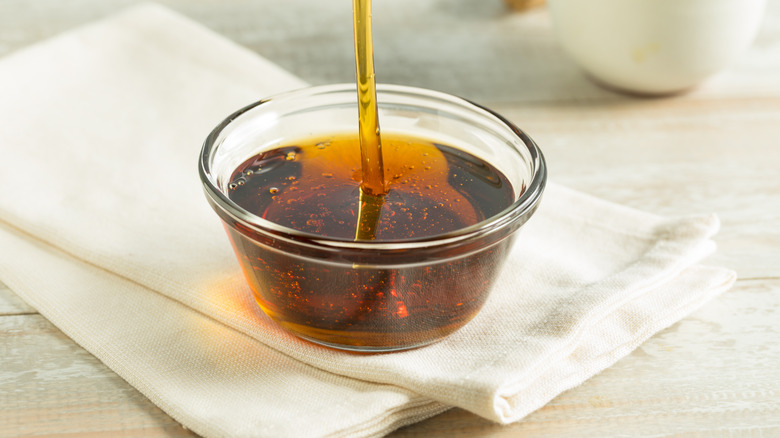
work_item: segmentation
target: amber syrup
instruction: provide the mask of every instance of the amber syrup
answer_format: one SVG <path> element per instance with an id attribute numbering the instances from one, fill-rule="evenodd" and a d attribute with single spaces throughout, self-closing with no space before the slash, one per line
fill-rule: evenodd
<path id="1" fill-rule="evenodd" d="M 281 242 L 245 231 L 257 244 L 247 244 L 235 231 L 229 230 L 238 250 L 244 272 L 261 307 L 278 322 L 303 336 L 333 344 L 381 347 L 391 347 L 400 341 L 413 344 L 439 333 L 447 333 L 471 319 L 482 305 L 498 268 L 503 245 L 475 254 L 468 254 L 468 248 L 456 249 L 441 256 L 443 261 L 420 262 L 422 257 L 410 250 L 387 260 L 388 266 L 344 264 L 337 253 L 300 252 L 296 258 L 279 252 Z M 512 203 L 517 195 L 504 175 L 489 163 L 453 147 L 410 137 L 383 135 L 387 192 L 379 209 L 372 233 L 376 243 L 422 240 L 461 230 L 498 214 Z M 307 140 L 265 152 L 249 159 L 237 168 L 229 185 L 229 198 L 245 209 L 273 223 L 311 235 L 350 242 L 360 224 L 361 158 L 357 134 Z"/>

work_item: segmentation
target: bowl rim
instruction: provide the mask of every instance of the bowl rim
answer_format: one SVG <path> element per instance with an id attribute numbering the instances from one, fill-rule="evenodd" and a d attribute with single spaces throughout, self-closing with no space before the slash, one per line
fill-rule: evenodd
<path id="1" fill-rule="evenodd" d="M 320 95 L 349 92 L 357 93 L 355 83 L 312 86 L 273 95 L 250 104 L 234 112 L 217 125 L 209 134 L 203 144 L 199 158 L 198 170 L 204 191 L 212 206 L 250 230 L 292 243 L 327 249 L 367 251 L 389 251 L 446 246 L 472 241 L 486 235 L 508 228 L 519 219 L 533 214 L 547 184 L 547 166 L 542 152 L 533 140 L 523 131 L 499 114 L 481 105 L 460 97 L 428 89 L 399 85 L 377 84 L 378 98 L 383 94 L 404 94 L 431 100 L 440 100 L 478 113 L 509 128 L 521 141 L 530 155 L 534 173 L 525 189 L 516 200 L 502 211 L 480 222 L 451 232 L 399 241 L 357 241 L 308 233 L 283 226 L 251 213 L 238 205 L 222 192 L 211 177 L 210 159 L 217 147 L 216 142 L 223 130 L 246 113 L 275 101 L 303 97 L 307 95 Z M 378 105 L 383 106 L 380 99 Z"/>

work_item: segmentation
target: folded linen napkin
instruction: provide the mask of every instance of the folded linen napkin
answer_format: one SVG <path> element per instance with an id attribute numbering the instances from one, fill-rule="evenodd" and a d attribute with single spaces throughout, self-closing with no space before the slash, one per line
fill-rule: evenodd
<path id="1" fill-rule="evenodd" d="M 184 425 L 205 436 L 374 436 L 458 406 L 498 422 L 514 422 L 625 356 L 654 333 L 678 320 L 733 284 L 734 272 L 696 264 L 715 248 L 710 238 L 719 226 L 714 215 L 664 218 L 612 204 L 551 183 L 539 210 L 520 237 L 483 311 L 461 331 L 431 346 L 393 354 L 357 355 L 318 347 L 287 334 L 265 317 L 253 302 L 218 220 L 203 198 L 195 166 L 200 146 L 208 131 L 233 110 L 269 94 L 306 85 L 269 62 L 160 7 L 148 4 L 0 59 L 0 118 L 6 122 L 0 136 L 4 156 L 0 166 L 0 279 L 48 319 Z"/>

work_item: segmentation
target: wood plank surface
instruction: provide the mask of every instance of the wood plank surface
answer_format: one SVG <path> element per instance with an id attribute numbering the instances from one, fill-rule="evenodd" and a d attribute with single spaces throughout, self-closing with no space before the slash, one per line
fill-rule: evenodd
<path id="1" fill-rule="evenodd" d="M 392 436 L 552 436 L 685 436 L 780 437 L 780 99 L 780 0 L 769 0 L 766 23 L 753 48 L 730 69 L 687 95 L 661 99 L 637 99 L 616 94 L 592 84 L 557 46 L 544 8 L 525 14 L 509 13 L 500 1 L 440 0 L 374 0 L 378 80 L 420 86 L 458 94 L 491 106 L 525 129 L 544 148 L 553 180 L 609 200 L 666 216 L 716 211 L 722 220 L 718 252 L 706 262 L 736 269 L 740 278 L 734 288 L 689 317 L 653 337 L 633 353 L 579 387 L 566 392 L 519 423 L 502 427 L 457 409 L 395 432 Z M 0 436 L 188 436 L 192 435 L 0 284 Z M 277 63 L 313 84 L 353 81 L 350 2 L 243 0 L 168 0 L 163 3 Z M 0 56 L 139 2 L 132 0 L 0 0 Z"/>

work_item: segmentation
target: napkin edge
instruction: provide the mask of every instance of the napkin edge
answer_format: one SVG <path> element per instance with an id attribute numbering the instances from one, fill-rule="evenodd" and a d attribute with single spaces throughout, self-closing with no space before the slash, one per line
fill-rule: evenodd
<path id="1" fill-rule="evenodd" d="M 595 359 L 588 362 L 589 367 L 581 369 L 579 373 L 570 373 L 562 378 L 562 382 L 556 388 L 537 395 L 529 405 L 519 410 L 512 410 L 510 399 L 520 396 L 522 390 L 531 387 L 546 375 L 555 373 L 549 371 L 536 376 L 519 387 L 512 385 L 503 387 L 497 390 L 494 397 L 493 414 L 489 419 L 504 424 L 516 422 L 544 406 L 559 395 L 584 383 L 592 377 L 609 368 L 632 352 L 652 337 L 679 322 L 731 288 L 738 278 L 735 271 L 727 268 L 702 265 L 695 265 L 688 269 L 708 270 L 712 275 L 711 280 L 712 286 L 682 302 L 670 312 L 650 320 L 631 338 L 607 351 L 602 352 Z M 568 352 L 559 353 L 565 361 L 575 354 L 577 350 L 585 347 L 580 336 L 569 344 Z"/>

